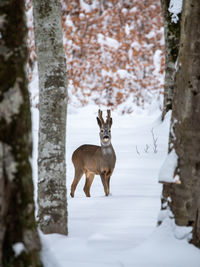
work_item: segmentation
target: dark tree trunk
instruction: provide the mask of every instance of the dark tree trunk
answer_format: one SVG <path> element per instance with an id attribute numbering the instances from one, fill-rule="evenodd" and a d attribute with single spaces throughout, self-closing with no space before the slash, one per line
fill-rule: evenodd
<path id="1" fill-rule="evenodd" d="M 176 23 L 172 21 L 172 18 L 170 13 L 168 9 L 169 9 L 170 0 L 161 0 L 162 11 L 163 15 L 164 30 L 165 40 L 165 77 L 164 94 L 163 115 L 162 113 L 163 120 L 165 115 L 168 111 L 172 109 L 173 96 L 174 90 L 174 79 L 176 70 L 175 69 L 175 64 L 177 60 L 179 48 L 180 34 L 180 20 L 181 14 L 178 15 L 179 20 Z"/>
<path id="2" fill-rule="evenodd" d="M 178 157 L 178 165 L 175 172 L 180 178 L 181 184 L 172 184 L 164 186 L 163 195 L 163 201 L 166 201 L 166 197 L 170 196 L 171 200 L 169 205 L 174 215 L 176 224 L 182 226 L 193 226 L 193 237 L 192 241 L 196 246 L 200 247 L 200 52 L 200 28 L 199 24 L 200 18 L 200 2 L 195 0 L 183 0 L 183 6 L 181 28 L 180 46 L 177 69 L 174 88 L 174 95 L 171 126 L 170 149 L 174 148 Z"/>
<path id="3" fill-rule="evenodd" d="M 38 217 L 41 230 L 45 233 L 54 233 L 67 234 L 67 210 L 66 187 L 65 139 L 66 133 L 67 88 L 67 81 L 66 66 L 62 34 L 61 11 L 61 5 L 60 0 L 33 0 L 34 14 L 34 18 L 35 36 L 39 75 L 40 99 L 40 109 L 38 167 L 38 202 L 39 206 Z"/>
<path id="4" fill-rule="evenodd" d="M 39 255 L 40 247 L 40 242 L 37 231 L 34 215 L 32 172 L 29 160 L 32 154 L 31 131 L 31 122 L 29 98 L 25 70 L 27 57 L 26 38 L 25 7 L 23 0 L 15 1 L 3 0 L 0 5 L 0 85 L 0 180 L 0 265 L 5 267 L 32 266 L 32 267 L 41 266 Z"/>

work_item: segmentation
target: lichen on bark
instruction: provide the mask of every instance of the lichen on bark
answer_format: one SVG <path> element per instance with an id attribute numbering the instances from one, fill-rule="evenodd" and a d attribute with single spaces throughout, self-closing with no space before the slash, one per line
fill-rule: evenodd
<path id="1" fill-rule="evenodd" d="M 36 48 L 38 61 L 39 77 L 40 99 L 39 147 L 38 164 L 38 202 L 39 206 L 38 215 L 38 219 L 41 230 L 45 233 L 54 233 L 67 234 L 67 210 L 66 187 L 65 141 L 66 129 L 67 88 L 67 81 L 66 66 L 62 35 L 61 12 L 60 0 L 42 0 L 44 1 L 34 0 L 33 5 Z"/>
<path id="2" fill-rule="evenodd" d="M 164 93 L 163 114 L 162 113 L 163 120 L 165 115 L 168 111 L 172 109 L 173 96 L 174 92 L 174 81 L 176 70 L 176 63 L 178 56 L 179 49 L 180 33 L 180 29 L 181 13 L 176 16 L 180 19 L 178 19 L 177 23 L 173 23 L 169 9 L 170 0 L 161 0 L 162 9 L 163 17 L 164 30 L 165 40 L 165 74 Z"/>
<path id="3" fill-rule="evenodd" d="M 31 130 L 31 121 L 29 97 L 25 69 L 27 57 L 26 40 L 26 30 L 24 1 L 11 1 L 5 0 L 1 3 L 0 14 L 1 19 L 0 26 L 1 37 L 0 40 L 0 79 L 1 83 L 0 94 L 0 169 L 0 266 L 8 267 L 28 266 L 37 267 L 41 266 L 40 257 L 40 242 L 37 231 L 34 214 L 32 172 L 29 160 L 32 152 L 32 146 L 30 138 Z M 15 244 L 21 244 L 25 248 L 20 254 L 16 255 L 14 250 Z"/>
<path id="4" fill-rule="evenodd" d="M 177 69 L 174 86 L 174 97 L 172 111 L 172 122 L 177 122 L 173 124 L 173 136 L 170 137 L 170 150 L 173 146 L 178 156 L 178 164 L 177 169 L 181 184 L 178 185 L 174 184 L 164 185 L 163 190 L 163 197 L 162 202 L 167 202 L 167 200 L 170 196 L 171 201 L 168 205 L 173 213 L 177 225 L 184 226 L 193 226 L 193 237 L 191 242 L 200 248 L 200 221 L 199 217 L 200 203 L 200 162 L 199 158 L 200 154 L 200 101 L 199 80 L 200 74 L 200 56 L 199 52 L 200 34 L 199 28 L 200 12 L 200 2 L 193 0 L 184 0 L 183 3 L 182 19 L 181 24 L 180 46 L 178 58 Z"/>

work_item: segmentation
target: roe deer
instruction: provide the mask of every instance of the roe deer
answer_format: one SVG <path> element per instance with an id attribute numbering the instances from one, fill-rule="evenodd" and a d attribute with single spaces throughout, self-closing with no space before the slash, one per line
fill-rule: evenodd
<path id="1" fill-rule="evenodd" d="M 98 114 L 97 121 L 100 128 L 100 136 L 101 146 L 91 145 L 86 144 L 79 147 L 75 150 L 72 156 L 72 161 L 74 165 L 75 171 L 74 179 L 71 188 L 71 197 L 74 197 L 74 193 L 76 189 L 77 185 L 81 178 L 85 172 L 86 180 L 85 185 L 83 189 L 87 197 L 90 197 L 90 188 L 93 181 L 95 175 L 100 175 L 106 196 L 108 196 L 110 191 L 110 178 L 113 172 L 115 166 L 116 158 L 115 152 L 111 143 L 111 131 L 112 121 L 111 114 L 110 110 L 107 110 L 107 118 L 105 123 L 102 115 L 102 111 L 99 109 Z"/>

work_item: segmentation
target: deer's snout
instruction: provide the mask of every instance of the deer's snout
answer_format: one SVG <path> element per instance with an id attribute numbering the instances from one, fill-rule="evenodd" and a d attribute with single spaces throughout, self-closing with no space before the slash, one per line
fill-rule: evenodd
<path id="1" fill-rule="evenodd" d="M 103 142 L 105 143 L 109 143 L 110 139 L 108 138 L 103 138 Z"/>

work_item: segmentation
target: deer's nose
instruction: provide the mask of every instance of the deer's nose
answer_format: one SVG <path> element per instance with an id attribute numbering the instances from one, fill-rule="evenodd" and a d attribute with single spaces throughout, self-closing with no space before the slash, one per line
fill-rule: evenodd
<path id="1" fill-rule="evenodd" d="M 109 139 L 109 137 L 110 136 L 106 135 L 102 138 L 107 139 Z"/>

